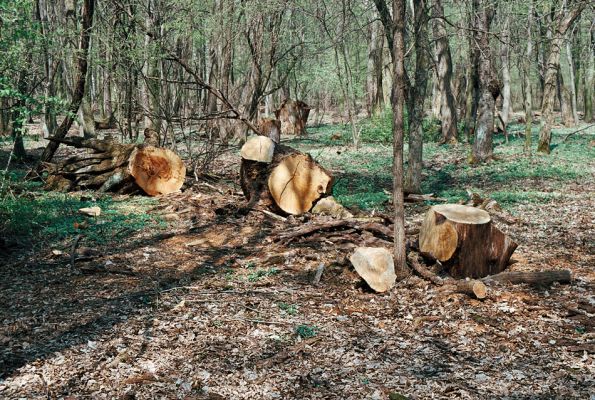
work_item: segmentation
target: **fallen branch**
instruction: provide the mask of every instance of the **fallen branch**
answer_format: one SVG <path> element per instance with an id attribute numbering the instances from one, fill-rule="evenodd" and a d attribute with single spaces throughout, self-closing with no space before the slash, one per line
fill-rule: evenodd
<path id="1" fill-rule="evenodd" d="M 320 281 L 325 268 L 325 267 L 324 263 L 321 263 L 317 269 L 316 273 L 312 282 L 313 285 L 318 285 Z"/>
<path id="2" fill-rule="evenodd" d="M 435 284 L 440 286 L 444 284 L 444 279 L 441 278 L 428 269 L 422 266 L 419 262 L 418 257 L 418 253 L 414 252 L 409 252 L 407 259 L 408 259 L 410 265 L 417 274 Z"/>
<path id="3" fill-rule="evenodd" d="M 518 284 L 525 283 L 540 286 L 548 286 L 555 282 L 564 283 L 571 283 L 571 272 L 568 270 L 545 270 L 547 271 L 523 272 L 503 272 L 483 278 L 482 281 L 488 284 L 496 282 L 499 283 L 507 283 Z"/>
<path id="4" fill-rule="evenodd" d="M 71 255 L 70 264 L 72 269 L 74 269 L 75 265 L 76 255 L 76 249 L 80 240 L 82 237 L 82 235 L 80 234 L 76 236 L 73 243 L 71 247 Z"/>
<path id="5" fill-rule="evenodd" d="M 565 143 L 568 138 L 573 135 L 580 132 L 592 127 L 595 126 L 595 124 L 592 124 L 587 126 L 569 133 L 565 137 L 561 142 L 561 143 Z"/>

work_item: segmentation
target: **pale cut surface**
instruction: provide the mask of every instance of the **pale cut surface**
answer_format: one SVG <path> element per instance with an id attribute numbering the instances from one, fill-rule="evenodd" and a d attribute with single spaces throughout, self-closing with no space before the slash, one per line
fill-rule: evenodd
<path id="1" fill-rule="evenodd" d="M 384 292 L 388 290 L 394 285 L 396 278 L 394 263 L 391 253 L 386 249 L 382 248 L 364 247 L 358 247 L 351 256 L 350 260 L 356 271 L 368 284 L 371 288 L 378 292 Z"/>
<path id="2" fill-rule="evenodd" d="M 243 159 L 267 163 L 270 163 L 273 159 L 275 144 L 269 137 L 261 136 L 253 136 L 247 140 L 247 142 L 243 145 L 241 149 L 240 154 Z"/>
<path id="3" fill-rule="evenodd" d="M 490 222 L 491 218 L 488 212 L 474 207 L 456 204 L 444 204 L 431 207 L 433 211 L 442 215 L 452 222 L 467 224 L 484 224 Z"/>
<path id="4" fill-rule="evenodd" d="M 312 207 L 313 203 L 329 190 L 332 177 L 312 160 L 311 157 L 305 154 L 293 154 L 282 159 L 280 163 L 272 170 L 268 179 L 268 187 L 272 197 L 280 209 L 289 214 L 298 215 L 309 211 Z"/>
<path id="5" fill-rule="evenodd" d="M 422 224 L 419 237 L 420 251 L 427 254 L 431 254 L 435 259 L 442 261 L 446 261 L 450 259 L 456 251 L 458 242 L 458 235 L 454 226 L 446 219 L 437 222 L 438 216 L 434 211 L 435 206 L 429 210 Z"/>
<path id="6" fill-rule="evenodd" d="M 186 171 L 185 165 L 179 156 L 170 150 L 151 146 L 145 146 L 134 150 L 131 155 L 128 168 L 131 175 L 135 178 L 135 182 L 142 188 L 144 192 L 151 196 L 163 194 L 167 194 L 178 191 L 182 186 L 184 182 Z"/>

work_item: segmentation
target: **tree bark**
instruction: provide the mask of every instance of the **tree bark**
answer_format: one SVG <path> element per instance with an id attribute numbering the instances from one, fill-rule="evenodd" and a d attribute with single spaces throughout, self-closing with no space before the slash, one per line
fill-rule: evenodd
<path id="1" fill-rule="evenodd" d="M 477 14 L 475 21 L 475 31 L 474 33 L 477 49 L 480 53 L 479 64 L 480 88 L 480 97 L 478 107 L 478 113 L 475 125 L 475 140 L 473 144 L 472 157 L 472 162 L 477 163 L 481 163 L 491 159 L 493 152 L 493 147 L 492 143 L 494 127 L 494 118 L 495 100 L 499 92 L 498 83 L 493 74 L 492 59 L 490 50 L 489 35 L 491 24 L 495 11 L 490 0 L 481 0 L 481 8 Z M 474 3 L 480 0 L 473 0 Z"/>
<path id="2" fill-rule="evenodd" d="M 393 166 L 392 170 L 393 180 L 394 231 L 394 260 L 397 279 L 401 279 L 408 275 L 409 271 L 406 262 L 406 253 L 404 219 L 403 172 L 403 148 L 404 126 L 404 101 L 406 94 L 406 80 L 404 60 L 405 56 L 405 0 L 393 0 L 393 40 L 392 55 L 393 63 L 393 89 L 391 98 L 393 114 Z"/>
<path id="3" fill-rule="evenodd" d="M 79 56 L 77 66 L 77 72 L 78 76 L 73 95 L 67 114 L 53 136 L 54 138 L 61 139 L 65 137 L 73 122 L 73 117 L 77 112 L 84 96 L 86 79 L 88 64 L 88 55 L 93 17 L 95 6 L 95 0 L 83 0 L 82 17 L 82 24 L 79 45 Z M 40 162 L 49 162 L 52 158 L 59 145 L 58 141 L 51 141 L 44 150 L 40 158 Z"/>
<path id="4" fill-rule="evenodd" d="M 469 37 L 469 60 L 467 68 L 467 79 L 465 113 L 465 129 L 467 137 L 467 141 L 470 143 L 475 134 L 475 123 L 479 98 L 480 81 L 479 78 L 479 61 L 480 53 L 478 48 L 475 43 L 474 35 L 470 34 Z M 473 30 L 475 16 L 478 12 L 478 1 L 472 1 L 472 8 L 471 13 L 468 17 L 470 30 Z"/>
<path id="5" fill-rule="evenodd" d="M 566 42 L 566 53 L 569 71 L 569 90 L 571 110 L 573 119 L 573 126 L 578 125 L 579 121 L 577 106 L 577 94 L 575 74 L 575 66 L 573 61 L 573 57 L 572 53 L 571 48 L 572 35 L 568 35 L 570 36 Z"/>
<path id="6" fill-rule="evenodd" d="M 583 96 L 584 110 L 584 121 L 588 123 L 595 121 L 595 111 L 593 98 L 595 94 L 595 29 L 591 29 L 590 40 L 587 51 L 585 70 L 583 74 L 584 88 Z"/>
<path id="7" fill-rule="evenodd" d="M 527 22 L 527 44 L 525 56 L 522 62 L 523 81 L 524 89 L 524 100 L 525 122 L 526 123 L 525 130 L 525 135 L 524 152 L 529 155 L 531 154 L 532 138 L 533 106 L 532 97 L 531 74 L 531 64 L 533 47 L 532 42 L 533 8 L 533 0 L 529 0 L 529 6 Z"/>
<path id="8" fill-rule="evenodd" d="M 436 64 L 438 81 L 438 85 L 440 93 L 440 115 L 442 135 L 441 143 L 457 143 L 457 117 L 455 100 L 452 93 L 451 81 L 452 79 L 452 62 L 448 37 L 444 20 L 444 10 L 441 0 L 436 0 L 433 8 L 435 48 L 436 52 Z"/>
<path id="9" fill-rule="evenodd" d="M 504 124 L 503 128 L 505 131 L 509 120 L 509 115 L 512 107 L 511 102 L 511 91 L 510 60 L 510 35 L 509 31 L 510 23 L 510 16 L 507 16 L 504 28 L 504 34 L 502 39 L 505 43 L 501 44 L 502 74 L 503 81 L 502 100 L 502 108 L 500 113 L 503 125 Z"/>
<path id="10" fill-rule="evenodd" d="M 580 14 L 586 6 L 587 1 L 581 1 L 573 3 L 573 7 L 566 11 L 562 6 L 554 19 L 557 23 L 552 34 L 544 77 L 544 85 L 541 115 L 541 121 L 539 143 L 537 151 L 548 154 L 550 153 L 551 131 L 554 120 L 554 103 L 556 96 L 556 87 L 559 64 L 560 52 L 566 32 L 570 26 Z"/>
<path id="11" fill-rule="evenodd" d="M 382 33 L 382 25 L 377 22 L 370 24 L 370 40 L 368 46 L 367 81 L 367 94 L 368 116 L 376 116 L 380 114 L 383 108 L 383 103 L 384 99 L 383 92 L 383 76 L 382 72 L 383 66 L 383 49 L 384 37 Z"/>
<path id="12" fill-rule="evenodd" d="M 409 146 L 408 161 L 408 166 L 405 178 L 404 189 L 406 193 L 421 193 L 421 187 L 423 160 L 423 131 L 422 127 L 423 111 L 423 107 L 426 97 L 428 72 L 427 71 L 429 62 L 427 53 L 428 39 L 427 25 L 428 19 L 425 0 L 420 0 L 411 3 L 414 8 L 413 12 L 414 16 L 414 45 L 416 60 L 414 75 L 414 83 L 409 85 L 407 102 L 409 129 L 409 137 L 408 142 Z"/>

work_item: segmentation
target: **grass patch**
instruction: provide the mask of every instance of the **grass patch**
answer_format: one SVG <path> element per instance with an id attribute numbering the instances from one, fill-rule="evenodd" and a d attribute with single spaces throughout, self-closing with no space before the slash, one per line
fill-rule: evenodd
<path id="1" fill-rule="evenodd" d="M 255 282 L 263 278 L 270 276 L 276 275 L 281 272 L 276 268 L 272 268 L 268 269 L 264 269 L 258 270 L 248 275 L 247 279 L 251 282 Z"/>
<path id="2" fill-rule="evenodd" d="M 109 196 L 100 197 L 95 201 L 91 200 L 92 192 L 88 195 L 40 191 L 40 183 L 19 183 L 13 180 L 19 176 L 14 174 L 5 186 L 11 188 L 0 199 L 0 236 L 7 238 L 9 242 L 25 245 L 35 244 L 41 246 L 49 244 L 54 245 L 80 234 L 84 235 L 86 243 L 104 244 L 125 239 L 135 233 L 145 229 L 164 229 L 167 225 L 160 217 L 146 213 L 158 201 L 154 199 L 140 196 L 130 198 L 124 201 L 117 201 Z M 103 211 L 98 218 L 85 217 L 77 212 L 81 207 L 99 206 Z"/>

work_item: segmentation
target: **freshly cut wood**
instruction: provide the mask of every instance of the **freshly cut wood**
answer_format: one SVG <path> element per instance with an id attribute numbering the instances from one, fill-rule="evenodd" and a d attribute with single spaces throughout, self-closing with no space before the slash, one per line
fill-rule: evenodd
<path id="1" fill-rule="evenodd" d="M 524 283 L 539 286 L 548 286 L 555 282 L 564 283 L 571 283 L 571 272 L 568 270 L 545 270 L 547 271 L 525 272 L 515 271 L 504 272 L 497 274 L 488 276 L 482 279 L 484 282 L 489 283 L 493 282 L 519 284 Z"/>
<path id="2" fill-rule="evenodd" d="M 55 190 L 60 188 L 71 190 L 82 188 L 125 193 L 133 192 L 139 189 L 152 196 L 160 194 L 167 194 L 179 190 L 183 184 L 186 170 L 183 161 L 171 150 L 152 146 L 132 144 L 120 144 L 110 140 L 86 139 L 79 137 L 71 137 L 64 139 L 49 139 L 78 148 L 88 149 L 89 152 L 76 155 L 56 164 L 45 163 L 44 168 L 50 173 L 46 182 L 46 188 Z"/>
<path id="3" fill-rule="evenodd" d="M 259 121 L 258 127 L 260 135 L 265 136 L 269 138 L 278 145 L 280 143 L 281 125 L 281 121 L 276 119 L 268 118 L 264 118 Z"/>
<path id="4" fill-rule="evenodd" d="M 240 173 L 241 185 L 244 194 L 248 200 L 250 208 L 260 201 L 265 205 L 288 214 L 298 215 L 310 211 L 315 201 L 330 193 L 333 181 L 331 173 L 314 161 L 310 155 L 302 153 L 287 146 L 277 145 L 274 150 L 273 158 L 270 164 L 244 159 L 242 161 Z"/>
<path id="5" fill-rule="evenodd" d="M 485 211 L 472 207 L 454 204 L 431 206 L 421 226 L 419 240 L 419 247 L 422 254 L 440 261 L 454 278 L 480 278 L 501 272 L 507 267 L 511 256 L 518 245 L 493 225 L 489 214 Z"/>
<path id="6" fill-rule="evenodd" d="M 461 280 L 456 283 L 456 292 L 463 293 L 474 296 L 478 299 L 485 299 L 487 296 L 487 290 L 486 286 L 482 281 L 478 280 Z"/>
<path id="7" fill-rule="evenodd" d="M 279 109 L 275 111 L 276 118 L 281 122 L 281 133 L 285 135 L 306 135 L 306 125 L 311 108 L 304 102 L 297 100 L 285 99 Z"/>
<path id="8" fill-rule="evenodd" d="M 261 136 L 251 136 L 242 147 L 240 153 L 241 157 L 246 160 L 256 161 L 261 162 L 268 163 L 272 162 L 275 148 L 275 143 L 269 137 Z"/>
<path id="9" fill-rule="evenodd" d="M 321 198 L 312 209 L 311 213 L 316 214 L 329 215 L 338 218 L 347 218 L 345 219 L 353 218 L 353 214 L 352 214 L 341 204 L 332 196 Z"/>
<path id="10" fill-rule="evenodd" d="M 368 284 L 372 289 L 378 292 L 384 292 L 388 290 L 394 285 L 396 278 L 394 263 L 392 255 L 388 250 L 383 248 L 363 247 L 358 247 L 351 256 L 350 260 L 356 271 Z"/>
<path id="11" fill-rule="evenodd" d="M 142 188 L 144 192 L 151 196 L 173 193 L 179 190 L 183 185 L 186 173 L 185 165 L 179 156 L 169 149 L 159 148 L 151 146 L 140 146 L 133 150 L 129 159 L 128 166 L 128 171 L 135 180 L 136 184 Z"/>

